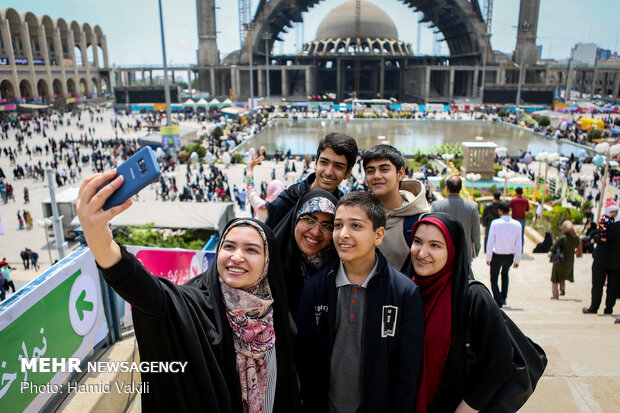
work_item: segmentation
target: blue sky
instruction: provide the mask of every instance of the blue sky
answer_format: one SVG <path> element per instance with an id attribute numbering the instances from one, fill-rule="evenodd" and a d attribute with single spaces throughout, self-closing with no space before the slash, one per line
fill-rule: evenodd
<path id="1" fill-rule="evenodd" d="M 161 43 L 159 31 L 158 0 L 58 0 L 53 2 L 48 0 L 2 0 L 0 7 L 11 7 L 20 12 L 30 11 L 36 14 L 45 14 L 100 26 L 107 38 L 110 62 L 119 65 L 161 64 Z M 578 42 L 588 42 L 597 43 L 599 47 L 615 50 L 619 47 L 620 26 L 617 20 L 620 15 L 620 0 L 541 0 L 541 5 L 538 28 L 539 44 L 543 44 L 543 58 L 563 59 L 569 56 L 571 47 Z M 196 0 L 162 0 L 168 60 L 174 64 L 196 63 L 197 38 Z M 519 0 L 494 0 L 492 31 L 492 44 L 494 49 L 510 53 L 514 48 L 517 39 L 514 27 L 518 21 Z M 217 12 L 218 47 L 222 57 L 239 48 L 237 0 L 216 0 Z M 383 9 L 395 22 L 401 40 L 412 44 L 416 52 L 417 21 L 421 18 L 399 0 L 368 0 Z M 346 0 L 324 0 L 304 14 L 303 41 L 307 42 L 314 39 L 318 25 L 329 11 Z M 276 43 L 275 52 L 293 53 L 301 39 L 301 29 L 294 28 L 288 33 L 282 46 Z M 432 54 L 434 50 L 433 33 L 423 25 L 421 40 L 421 54 Z M 442 52 L 447 54 L 447 47 L 442 42 Z M 253 0 L 252 4 L 255 8 L 260 0 Z"/>

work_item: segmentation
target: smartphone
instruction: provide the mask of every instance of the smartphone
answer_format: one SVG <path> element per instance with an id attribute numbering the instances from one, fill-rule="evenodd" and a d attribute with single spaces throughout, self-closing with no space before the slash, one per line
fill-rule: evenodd
<path id="1" fill-rule="evenodd" d="M 156 157 L 153 150 L 148 146 L 141 149 L 117 167 L 117 177 L 121 174 L 124 178 L 123 184 L 107 199 L 102 208 L 103 210 L 107 210 L 113 207 L 121 204 L 148 185 L 158 180 L 161 173 Z M 109 183 L 109 181 L 102 185 L 99 189 Z"/>

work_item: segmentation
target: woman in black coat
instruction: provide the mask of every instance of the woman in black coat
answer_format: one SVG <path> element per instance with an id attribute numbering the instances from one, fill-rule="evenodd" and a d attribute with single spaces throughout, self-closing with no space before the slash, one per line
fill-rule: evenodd
<path id="1" fill-rule="evenodd" d="M 131 200 L 105 211 L 101 208 L 104 202 L 122 183 L 122 179 L 115 179 L 97 192 L 99 187 L 115 176 L 115 170 L 87 178 L 81 186 L 76 205 L 86 240 L 108 284 L 131 304 L 135 331 L 142 362 L 185 362 L 185 371 L 174 373 L 142 373 L 142 381 L 149 384 L 149 392 L 142 394 L 143 411 L 207 412 L 245 413 L 297 411 L 299 399 L 296 375 L 293 362 L 291 328 L 279 257 L 273 236 L 269 228 L 259 221 L 251 219 L 234 219 L 224 229 L 214 262 L 206 272 L 179 286 L 163 278 L 152 276 L 135 257 L 114 241 L 107 223 L 131 205 Z"/>
<path id="2" fill-rule="evenodd" d="M 444 213 L 430 213 L 414 224 L 411 251 L 412 262 L 408 272 L 421 289 L 425 314 L 424 351 L 422 373 L 416 399 L 416 412 L 473 412 L 483 409 L 497 390 L 510 376 L 512 371 L 513 349 L 501 311 L 485 286 L 478 284 L 469 285 L 470 269 L 464 232 L 460 223 L 453 217 Z M 471 337 L 471 346 L 477 360 L 470 364 L 466 355 L 466 333 Z"/>

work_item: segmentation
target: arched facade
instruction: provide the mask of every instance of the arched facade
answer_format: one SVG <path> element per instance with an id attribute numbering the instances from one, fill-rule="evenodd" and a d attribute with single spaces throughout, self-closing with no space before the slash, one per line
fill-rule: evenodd
<path id="1" fill-rule="evenodd" d="M 430 23 L 443 34 L 446 43 L 450 51 L 450 64 L 466 65 L 479 64 L 486 40 L 485 25 L 480 10 L 478 0 L 399 0 L 404 4 L 424 15 L 422 22 Z M 267 32 L 271 33 L 270 49 L 280 33 L 291 27 L 293 22 L 303 22 L 302 14 L 323 0 L 272 0 L 267 2 L 260 2 L 259 6 L 254 17 L 254 28 L 247 33 L 246 42 L 251 41 L 253 56 L 263 56 L 265 47 L 265 36 Z M 245 64 L 249 61 L 247 54 L 248 47 L 243 46 L 241 54 L 240 63 Z M 321 50 L 326 50 L 324 45 Z"/>
<path id="2" fill-rule="evenodd" d="M 46 16 L 38 16 L 30 12 L 20 13 L 11 8 L 0 10 L 0 92 L 3 100 L 23 102 L 34 101 L 48 103 L 55 99 L 82 96 L 86 97 L 101 93 L 102 85 L 106 85 L 109 92 L 109 70 L 106 37 L 99 26 Z"/>

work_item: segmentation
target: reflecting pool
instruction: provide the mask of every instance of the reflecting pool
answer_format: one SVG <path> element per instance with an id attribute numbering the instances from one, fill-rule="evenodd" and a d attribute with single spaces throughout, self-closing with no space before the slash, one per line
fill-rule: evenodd
<path id="1" fill-rule="evenodd" d="M 485 141 L 495 142 L 499 147 L 506 147 L 509 155 L 516 155 L 519 150 L 529 151 L 534 155 L 541 151 L 556 152 L 566 155 L 573 153 L 577 155 L 584 149 L 571 144 L 545 138 L 527 130 L 498 122 L 482 121 L 403 120 L 373 119 L 338 120 L 326 119 L 307 119 L 293 120 L 279 119 L 274 121 L 252 139 L 240 145 L 239 151 L 247 151 L 250 147 L 259 148 L 264 145 L 269 155 L 279 149 L 285 153 L 289 148 L 294 155 L 314 154 L 320 139 L 331 132 L 342 132 L 354 137 L 360 148 L 367 148 L 377 144 L 386 142 L 397 147 L 404 153 L 429 152 L 435 147 L 449 143 L 475 141 L 476 136 L 483 136 Z M 380 140 L 378 136 L 383 136 L 386 140 Z"/>

